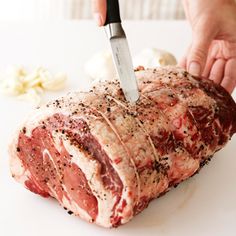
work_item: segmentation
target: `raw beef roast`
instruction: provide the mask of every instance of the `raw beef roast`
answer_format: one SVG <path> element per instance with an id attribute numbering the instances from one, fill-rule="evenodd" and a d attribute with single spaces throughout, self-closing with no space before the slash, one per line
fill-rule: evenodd
<path id="1" fill-rule="evenodd" d="M 129 221 L 137 214 L 147 207 L 151 200 L 164 194 L 179 183 L 195 174 L 213 155 L 217 151 L 223 147 L 236 131 L 236 104 L 229 94 L 221 87 L 206 79 L 202 80 L 192 76 L 182 69 L 174 67 L 163 67 L 165 68 L 143 70 L 142 68 L 135 72 L 138 79 L 141 96 L 139 101 L 134 105 L 128 104 L 125 100 L 117 80 L 100 83 L 90 91 L 73 93 L 52 102 L 38 109 L 27 121 L 17 134 L 10 147 L 11 163 L 11 169 L 13 177 L 31 191 L 45 197 L 53 197 L 68 211 L 88 221 L 106 227 L 116 227 Z"/>

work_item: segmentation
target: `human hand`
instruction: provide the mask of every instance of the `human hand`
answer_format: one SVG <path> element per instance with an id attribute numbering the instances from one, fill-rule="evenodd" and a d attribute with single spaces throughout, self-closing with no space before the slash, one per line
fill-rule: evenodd
<path id="1" fill-rule="evenodd" d="M 193 33 L 193 40 L 186 54 L 180 62 L 180 65 L 185 68 L 191 73 L 198 76 L 202 75 L 213 80 L 217 83 L 222 85 L 231 94 L 236 85 L 236 16 L 236 4 L 234 0 L 183 0 L 183 4 L 185 9 L 186 15 L 192 27 Z M 103 26 L 106 19 L 106 0 L 92 0 L 94 18 L 99 26 Z"/>
<path id="2" fill-rule="evenodd" d="M 186 16 L 192 26 L 193 34 L 192 42 L 184 57 L 180 62 L 180 66 L 184 67 L 192 74 L 209 78 L 215 82 L 222 85 L 231 94 L 236 86 L 236 4 L 234 0 L 183 0 Z"/>
<path id="3" fill-rule="evenodd" d="M 106 0 L 92 0 L 92 9 L 94 18 L 97 23 L 98 26 L 103 26 L 106 20 Z"/>

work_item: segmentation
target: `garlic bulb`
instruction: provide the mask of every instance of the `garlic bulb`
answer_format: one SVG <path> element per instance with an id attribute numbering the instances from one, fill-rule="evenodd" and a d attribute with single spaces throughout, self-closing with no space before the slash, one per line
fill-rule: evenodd
<path id="1" fill-rule="evenodd" d="M 111 53 L 108 51 L 103 51 L 96 54 L 86 63 L 84 68 L 85 70 L 86 75 L 93 81 L 102 81 L 114 79 L 113 78 L 117 76 L 116 71 L 113 62 Z"/>
<path id="2" fill-rule="evenodd" d="M 98 53 L 97 53 L 86 63 L 84 67 L 86 75 L 94 82 L 101 81 L 109 80 L 113 79 L 117 77 L 117 75 L 113 62 L 111 53 L 108 51 L 102 51 Z M 143 50 L 135 56 L 133 60 L 134 68 L 141 66 L 148 68 L 163 66 L 168 65 L 176 65 L 177 62 L 174 56 L 170 53 L 164 50 L 153 48 L 148 48 Z"/>
<path id="3" fill-rule="evenodd" d="M 133 60 L 134 66 L 135 67 L 142 66 L 146 68 L 152 68 L 161 66 L 172 65 L 176 65 L 177 63 L 176 58 L 170 53 L 164 50 L 159 49 L 155 48 L 148 48 L 143 50 L 135 56 Z"/>

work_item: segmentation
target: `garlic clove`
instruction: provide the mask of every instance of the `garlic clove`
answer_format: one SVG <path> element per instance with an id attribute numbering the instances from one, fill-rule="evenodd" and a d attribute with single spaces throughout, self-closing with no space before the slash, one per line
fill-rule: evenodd
<path id="1" fill-rule="evenodd" d="M 58 74 L 56 75 L 55 75 L 53 79 L 45 81 L 46 82 L 42 82 L 42 88 L 43 88 L 50 91 L 55 91 L 60 90 L 64 88 L 65 88 L 65 83 L 66 85 L 67 78 L 66 74 Z"/>
<path id="2" fill-rule="evenodd" d="M 35 105 L 39 105 L 41 101 L 41 98 L 37 91 L 34 89 L 32 88 L 30 89 L 25 93 L 21 95 L 17 96 L 17 99 L 24 101 L 27 101 L 33 103 Z"/>
<path id="3" fill-rule="evenodd" d="M 1 86 L 0 87 L 3 94 L 11 96 L 16 96 L 20 94 L 25 92 L 25 91 L 24 87 L 20 81 L 19 81 L 14 77 L 10 77 L 1 82 Z"/>

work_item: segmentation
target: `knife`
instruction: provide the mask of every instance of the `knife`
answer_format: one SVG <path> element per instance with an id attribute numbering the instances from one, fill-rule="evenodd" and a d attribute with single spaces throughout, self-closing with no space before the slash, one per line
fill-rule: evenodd
<path id="1" fill-rule="evenodd" d="M 106 21 L 104 25 L 106 33 L 111 45 L 113 61 L 117 72 L 119 77 L 121 87 L 125 96 L 126 100 L 132 103 L 134 103 L 139 99 L 139 95 L 137 82 L 134 71 L 133 66 L 132 60 L 128 44 L 126 36 L 121 23 L 120 13 L 119 6 L 119 0 L 107 0 L 107 10 Z"/>

